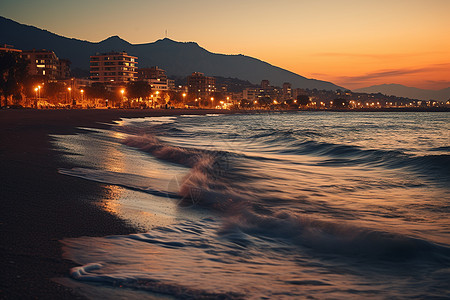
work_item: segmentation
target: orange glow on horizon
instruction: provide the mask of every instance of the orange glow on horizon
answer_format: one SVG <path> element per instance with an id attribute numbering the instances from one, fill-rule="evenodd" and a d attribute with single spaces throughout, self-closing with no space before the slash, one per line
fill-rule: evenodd
<path id="1" fill-rule="evenodd" d="M 179 0 L 153 3 L 141 2 L 135 5 L 132 18 L 122 18 L 123 10 L 120 6 L 112 7 L 105 14 L 103 8 L 107 2 L 102 0 L 84 6 L 74 2 L 27 3 L 23 5 L 24 0 L 5 0 L 2 9 L 3 15 L 21 23 L 28 24 L 71 38 L 98 42 L 116 34 L 132 44 L 150 43 L 165 37 L 164 31 L 168 30 L 167 38 L 182 42 L 195 42 L 210 52 L 225 54 L 242 54 L 256 58 L 306 77 L 329 81 L 350 89 L 385 83 L 397 83 L 421 88 L 440 89 L 450 86 L 450 19 L 447 14 L 450 10 L 450 0 L 380 0 L 376 1 L 334 0 L 304 1 L 281 0 L 277 1 L 260 0 L 212 2 L 206 6 L 201 1 L 193 3 Z M 147 26 L 148 11 L 171 11 L 171 14 L 152 14 L 152 26 Z M 83 15 L 84 22 L 79 22 L 79 15 Z M 62 17 L 64 11 L 74 12 Z"/>

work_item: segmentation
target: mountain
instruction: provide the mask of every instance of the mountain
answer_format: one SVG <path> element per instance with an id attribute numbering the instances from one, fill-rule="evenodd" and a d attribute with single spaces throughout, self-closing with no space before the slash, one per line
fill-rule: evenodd
<path id="1" fill-rule="evenodd" d="M 367 93 L 381 93 L 387 95 L 391 95 L 399 97 L 404 97 L 414 99 L 425 100 L 429 100 L 446 101 L 450 99 L 450 87 L 440 90 L 429 90 L 410 87 L 398 84 L 381 84 L 359 89 L 353 90 L 354 92 Z"/>
<path id="2" fill-rule="evenodd" d="M 216 76 L 237 78 L 259 84 L 263 79 L 267 79 L 274 85 L 280 86 L 285 82 L 290 82 L 293 88 L 313 88 L 329 90 L 344 89 L 332 83 L 313 79 L 309 79 L 289 71 L 272 65 L 263 61 L 244 55 L 228 55 L 212 53 L 193 42 L 179 42 L 166 38 L 152 43 L 140 44 L 132 44 L 117 36 L 113 36 L 97 43 L 64 37 L 29 25 L 24 25 L 0 16 L 0 44 L 9 44 L 18 49 L 28 50 L 33 49 L 44 49 L 53 50 L 59 58 L 68 58 L 72 63 L 72 69 L 89 70 L 89 59 L 92 54 L 114 51 L 125 51 L 129 54 L 138 57 L 138 66 L 143 67 L 158 66 L 166 71 L 169 76 L 186 76 L 194 72 L 202 72 L 209 76 Z"/>

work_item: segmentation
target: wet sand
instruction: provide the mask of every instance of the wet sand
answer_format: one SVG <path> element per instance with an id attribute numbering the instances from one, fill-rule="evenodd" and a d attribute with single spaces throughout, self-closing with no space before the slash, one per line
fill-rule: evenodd
<path id="1" fill-rule="evenodd" d="M 70 268 L 75 266 L 73 262 L 63 259 L 60 240 L 67 237 L 116 235 L 135 233 L 137 229 L 100 208 L 96 203 L 105 197 L 107 191 L 105 185 L 59 174 L 57 168 L 73 168 L 61 159 L 59 153 L 51 148 L 49 134 L 76 134 L 76 127 L 106 128 L 107 124 L 122 117 L 135 117 L 217 113 L 234 113 L 230 111 L 200 110 L 0 110 L 0 232 L 1 236 L 0 251 L 0 299 L 61 299 L 84 298 L 75 291 L 52 281 L 52 278 L 68 277 Z"/>

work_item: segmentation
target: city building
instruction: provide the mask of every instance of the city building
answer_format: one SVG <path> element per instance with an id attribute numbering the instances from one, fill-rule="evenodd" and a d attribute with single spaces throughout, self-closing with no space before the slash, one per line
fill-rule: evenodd
<path id="1" fill-rule="evenodd" d="M 0 53 L 5 52 L 18 53 L 25 59 L 29 62 L 28 67 L 28 71 L 29 75 L 33 76 L 37 76 L 47 80 L 56 80 L 65 79 L 70 77 L 70 66 L 71 62 L 66 59 L 59 59 L 53 51 L 49 50 L 35 50 L 37 49 L 29 50 L 24 50 L 16 49 L 10 45 L 5 44 L 0 47 Z"/>
<path id="2" fill-rule="evenodd" d="M 301 95 L 305 95 L 307 94 L 306 90 L 300 88 L 296 88 L 292 90 L 292 98 L 297 99 L 298 96 Z"/>
<path id="3" fill-rule="evenodd" d="M 3 44 L 1 45 L 0 46 L 0 53 L 2 52 L 6 52 L 19 53 L 19 55 L 22 51 L 23 50 L 16 49 L 11 45 Z"/>
<path id="4" fill-rule="evenodd" d="M 262 80 L 261 83 L 261 88 L 264 89 L 269 89 L 270 85 L 270 84 L 269 80 Z"/>
<path id="5" fill-rule="evenodd" d="M 138 80 L 157 79 L 167 79 L 166 73 L 165 70 L 161 69 L 157 66 L 152 66 L 154 67 L 146 68 L 141 68 L 137 69 L 137 76 Z"/>
<path id="6" fill-rule="evenodd" d="M 175 80 L 171 79 L 167 79 L 168 89 L 171 90 L 175 90 L 176 88 L 175 84 Z"/>
<path id="7" fill-rule="evenodd" d="M 191 97 L 200 98 L 206 99 L 212 93 L 216 91 L 215 85 L 216 81 L 214 77 L 210 77 L 206 76 L 203 73 L 195 72 L 191 74 L 193 75 L 188 76 L 188 93 Z"/>
<path id="8" fill-rule="evenodd" d="M 67 59 L 59 59 L 58 66 L 58 79 L 66 79 L 71 77 L 71 71 L 70 69 L 71 61 Z"/>
<path id="9" fill-rule="evenodd" d="M 44 78 L 48 80 L 63 79 L 70 77 L 70 61 L 66 60 L 60 60 L 53 51 L 44 49 L 38 50 L 32 49 L 34 50 L 26 50 L 22 51 L 22 57 L 29 61 L 28 69 L 28 73 L 32 76 L 38 76 Z"/>
<path id="10" fill-rule="evenodd" d="M 247 88 L 245 89 L 244 89 L 242 94 L 242 98 L 247 100 L 249 101 L 253 101 L 258 100 L 260 94 L 260 90 L 255 88 Z"/>
<path id="11" fill-rule="evenodd" d="M 292 99 L 292 88 L 290 83 L 286 82 L 284 84 L 283 82 L 282 94 L 283 96 L 283 100 L 287 100 Z"/>
<path id="12" fill-rule="evenodd" d="M 90 77 L 92 81 L 104 83 L 124 83 L 136 80 L 137 76 L 137 57 L 129 55 L 125 52 L 111 52 L 109 53 L 97 54 L 90 57 Z"/>
<path id="13" fill-rule="evenodd" d="M 169 88 L 169 80 L 166 75 L 165 70 L 161 69 L 156 66 L 149 68 L 141 68 L 137 69 L 137 80 L 141 81 L 145 81 L 149 83 L 153 90 L 168 90 Z"/>

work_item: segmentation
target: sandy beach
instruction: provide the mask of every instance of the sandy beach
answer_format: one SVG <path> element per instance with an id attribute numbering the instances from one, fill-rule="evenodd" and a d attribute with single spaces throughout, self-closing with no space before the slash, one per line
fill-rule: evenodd
<path id="1" fill-rule="evenodd" d="M 77 132 L 76 127 L 88 127 L 101 128 L 115 120 L 125 117 L 136 117 L 190 114 L 222 113 L 225 111 L 198 110 L 20 110 L 0 110 L 0 180 L 1 184 L 0 195 L 1 202 L 0 215 L 1 241 L 0 252 L 1 260 L 0 299 L 24 299 L 28 298 L 51 299 L 83 298 L 72 290 L 54 282 L 51 278 L 67 277 L 70 268 L 74 266 L 73 262 L 62 259 L 60 239 L 71 237 L 116 235 L 136 232 L 135 228 L 93 204 L 104 196 L 105 185 L 59 174 L 56 170 L 61 167 L 71 168 L 59 159 L 59 153 L 51 148 L 49 134 L 73 134 Z"/>

